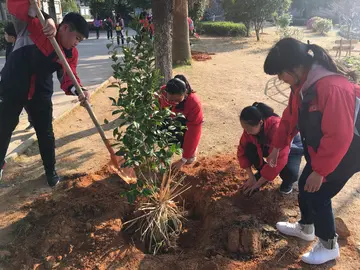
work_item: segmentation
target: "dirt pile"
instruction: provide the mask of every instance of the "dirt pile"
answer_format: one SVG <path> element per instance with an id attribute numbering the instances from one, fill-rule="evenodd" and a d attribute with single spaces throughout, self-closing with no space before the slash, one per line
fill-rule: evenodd
<path id="1" fill-rule="evenodd" d="M 296 252 L 289 252 L 288 243 L 273 227 L 276 220 L 287 217 L 279 210 L 281 206 L 295 211 L 295 195 L 284 198 L 275 190 L 275 184 L 269 184 L 264 191 L 257 193 L 250 198 L 246 197 L 240 192 L 240 187 L 247 176 L 240 170 L 236 160 L 231 156 L 220 156 L 212 158 L 199 160 L 194 166 L 185 169 L 186 181 L 192 183 L 192 188 L 182 195 L 189 213 L 178 243 L 178 248 L 166 254 L 154 256 L 145 254 L 132 237 L 122 230 L 122 222 L 133 211 L 121 194 L 126 188 L 119 178 L 113 175 L 106 168 L 95 174 L 80 176 L 73 176 L 49 196 L 42 197 L 25 207 L 30 212 L 24 219 L 14 225 L 14 240 L 10 246 L 0 248 L 4 253 L 5 269 L 50 269 L 56 267 L 63 269 L 204 269 L 225 269 L 233 267 L 240 269 L 266 268 L 270 265 L 277 265 L 279 258 L 287 247 L 287 255 L 280 260 L 287 265 L 288 261 L 294 261 L 297 257 Z"/>

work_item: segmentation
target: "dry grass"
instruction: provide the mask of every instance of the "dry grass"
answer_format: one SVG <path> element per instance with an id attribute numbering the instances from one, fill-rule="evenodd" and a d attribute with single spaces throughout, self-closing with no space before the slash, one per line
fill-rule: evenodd
<path id="1" fill-rule="evenodd" d="M 151 190 L 151 194 L 143 200 L 140 200 L 138 205 L 136 207 L 136 211 L 141 213 L 141 215 L 125 223 L 128 229 L 136 224 L 139 229 L 135 230 L 140 232 L 141 236 L 140 240 L 148 244 L 148 251 L 154 254 L 158 253 L 161 248 L 174 248 L 176 245 L 176 240 L 182 229 L 182 223 L 184 219 L 184 207 L 177 204 L 175 200 L 177 197 L 190 188 L 190 185 L 183 185 L 184 177 L 170 170 L 162 176 L 161 181 L 158 178 L 156 174 L 152 174 L 148 178 L 142 173 L 141 178 L 145 180 L 145 185 Z M 158 186 L 159 181 L 161 184 L 159 190 Z"/>

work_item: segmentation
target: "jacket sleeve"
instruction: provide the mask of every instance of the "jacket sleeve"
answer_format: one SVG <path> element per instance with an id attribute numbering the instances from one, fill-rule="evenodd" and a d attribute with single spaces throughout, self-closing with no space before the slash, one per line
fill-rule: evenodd
<path id="1" fill-rule="evenodd" d="M 202 130 L 203 115 L 202 111 L 201 104 L 197 103 L 194 103 L 194 106 L 191 107 L 189 112 L 187 114 L 187 120 L 186 127 L 187 125 L 187 130 L 185 133 L 183 147 L 183 158 L 188 159 L 192 158 L 194 155 L 199 144 L 201 136 Z"/>
<path id="2" fill-rule="evenodd" d="M 277 166 L 273 168 L 266 163 L 263 167 L 260 172 L 262 177 L 269 181 L 273 181 L 280 173 L 283 169 L 287 163 L 290 149 L 290 148 L 289 144 L 285 146 L 280 150 L 277 162 Z M 280 126 L 282 121 L 276 122 L 272 125 L 268 135 L 267 135 L 271 145 L 274 140 L 276 137 Z M 271 153 L 272 149 L 270 149 Z"/>
<path id="3" fill-rule="evenodd" d="M 74 84 L 71 79 L 71 78 L 67 73 L 63 66 L 62 69 L 57 72 L 58 78 L 61 85 L 61 89 L 65 92 L 66 95 L 75 95 L 75 94 L 72 90 L 74 86 Z M 73 51 L 73 55 L 71 58 L 67 59 L 70 67 L 74 74 L 76 79 L 80 85 L 81 86 L 82 86 L 79 78 L 76 71 L 78 59 L 78 52 L 76 48 L 74 48 Z"/>
<path id="4" fill-rule="evenodd" d="M 272 146 L 275 148 L 282 149 L 290 145 L 292 138 L 291 134 L 293 130 L 292 129 L 291 125 L 292 121 L 292 114 L 290 113 L 290 109 L 292 105 L 291 103 L 294 98 L 292 93 L 291 92 L 291 96 L 289 99 L 289 103 L 282 115 L 282 116 L 279 127 L 277 129 L 275 136 L 273 137 Z"/>
<path id="5" fill-rule="evenodd" d="M 322 119 L 321 128 L 323 135 L 320 141 L 320 144 L 316 152 L 309 146 L 309 152 L 312 158 L 312 169 L 320 175 L 325 177 L 335 170 L 345 155 L 349 148 L 354 135 L 354 115 L 355 103 L 352 96 L 348 91 L 344 91 L 335 86 L 331 86 L 325 89 L 318 88 L 318 102 L 319 108 L 324 108 Z"/>
<path id="6" fill-rule="evenodd" d="M 245 169 L 251 167 L 252 165 L 248 158 L 246 157 L 245 152 L 246 146 L 249 142 L 249 138 L 247 134 L 244 132 L 241 137 L 240 140 L 237 151 L 237 157 L 241 168 Z"/>

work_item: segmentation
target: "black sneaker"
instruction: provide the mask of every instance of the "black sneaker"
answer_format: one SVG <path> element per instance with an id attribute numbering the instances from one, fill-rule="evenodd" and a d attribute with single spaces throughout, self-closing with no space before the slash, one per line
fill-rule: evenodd
<path id="1" fill-rule="evenodd" d="M 281 193 L 285 195 L 290 194 L 293 190 L 292 185 L 290 186 L 282 186 L 281 184 L 279 191 Z"/>
<path id="2" fill-rule="evenodd" d="M 55 187 L 61 180 L 61 179 L 57 174 L 55 170 L 51 170 L 53 171 L 47 171 L 46 174 L 47 181 L 49 186 L 51 187 Z"/>

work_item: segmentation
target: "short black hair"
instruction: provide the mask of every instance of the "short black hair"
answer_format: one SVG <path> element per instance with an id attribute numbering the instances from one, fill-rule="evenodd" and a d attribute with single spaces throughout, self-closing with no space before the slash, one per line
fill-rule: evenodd
<path id="1" fill-rule="evenodd" d="M 7 35 L 12 36 L 16 38 L 17 36 L 17 34 L 13 23 L 12 22 L 8 22 L 5 27 L 4 30 L 5 33 L 7 33 Z"/>
<path id="2" fill-rule="evenodd" d="M 65 24 L 69 25 L 72 31 L 75 31 L 79 33 L 85 37 L 86 38 L 90 37 L 89 36 L 89 27 L 87 22 L 84 17 L 79 14 L 80 13 L 71 12 L 66 14 L 61 23 L 62 24 L 60 25 Z"/>

